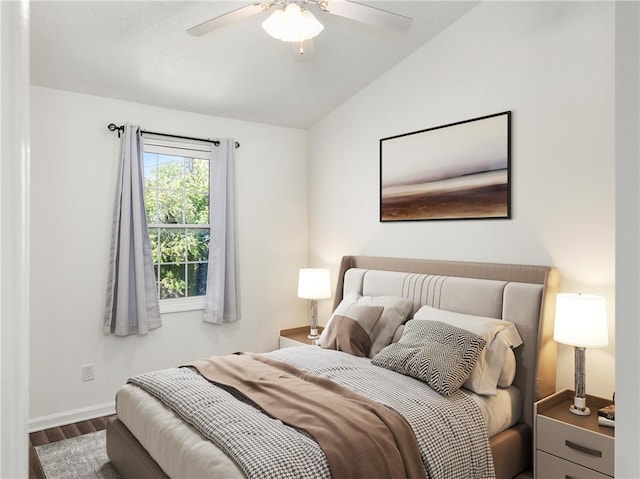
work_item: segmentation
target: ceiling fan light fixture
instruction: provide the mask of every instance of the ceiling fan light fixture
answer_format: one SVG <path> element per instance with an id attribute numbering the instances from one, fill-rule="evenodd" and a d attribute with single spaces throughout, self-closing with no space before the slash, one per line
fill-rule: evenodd
<path id="1" fill-rule="evenodd" d="M 294 42 L 302 42 L 318 35 L 325 28 L 315 17 L 310 11 L 304 9 L 299 5 L 295 3 L 288 3 L 284 9 L 278 9 L 271 14 L 262 24 L 265 31 L 272 37 L 283 41 Z"/>

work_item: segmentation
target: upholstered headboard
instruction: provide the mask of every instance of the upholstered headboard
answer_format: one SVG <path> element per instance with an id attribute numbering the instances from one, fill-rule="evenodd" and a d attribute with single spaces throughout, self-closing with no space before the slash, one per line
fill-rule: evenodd
<path id="1" fill-rule="evenodd" d="M 517 372 L 514 384 L 520 389 L 523 399 L 521 421 L 532 427 L 534 402 L 555 392 L 556 372 L 556 343 L 552 340 L 555 308 L 555 298 L 559 285 L 559 273 L 553 267 L 486 263 L 458 262 L 360 256 L 346 256 L 342 258 L 334 302 L 334 310 L 340 302 L 344 294 L 353 291 L 369 296 L 392 295 L 413 299 L 415 312 L 423 304 L 460 313 L 504 319 L 515 323 L 524 344 L 516 349 Z"/>

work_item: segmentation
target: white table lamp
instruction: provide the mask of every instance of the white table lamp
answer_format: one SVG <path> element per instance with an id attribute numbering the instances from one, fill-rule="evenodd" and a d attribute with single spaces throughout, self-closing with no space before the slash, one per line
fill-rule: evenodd
<path id="1" fill-rule="evenodd" d="M 307 268 L 299 270 L 298 295 L 299 298 L 310 299 L 310 308 L 311 322 L 309 339 L 319 339 L 318 329 L 317 300 L 331 297 L 331 291 L 329 269 L 311 268 Z"/>
<path id="2" fill-rule="evenodd" d="M 578 415 L 590 415 L 590 410 L 586 405 L 585 382 L 585 347 L 603 347 L 608 345 L 608 330 L 606 314 L 605 298 L 600 296 L 584 294 L 566 293 L 557 294 L 554 336 L 554 340 L 560 343 L 575 346 L 575 388 L 574 403 L 570 407 L 571 412 Z"/>

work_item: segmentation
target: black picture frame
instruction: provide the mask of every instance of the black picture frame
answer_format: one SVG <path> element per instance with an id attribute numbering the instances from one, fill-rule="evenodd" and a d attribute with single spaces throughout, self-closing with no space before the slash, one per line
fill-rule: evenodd
<path id="1" fill-rule="evenodd" d="M 380 139 L 380 222 L 439 220 L 479 219 L 511 219 L 511 110 Z"/>

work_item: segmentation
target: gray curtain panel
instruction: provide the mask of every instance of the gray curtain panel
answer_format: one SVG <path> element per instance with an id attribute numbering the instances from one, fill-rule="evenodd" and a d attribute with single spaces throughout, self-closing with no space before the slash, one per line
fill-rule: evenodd
<path id="1" fill-rule="evenodd" d="M 107 305 L 104 324 L 104 333 L 119 336 L 137 334 L 142 335 L 162 325 L 156 290 L 156 285 L 151 248 L 147 225 L 144 201 L 143 148 L 140 127 L 126 124 L 122 144 L 122 151 L 117 188 L 113 227 L 110 268 L 107 296 Z"/>
<path id="2" fill-rule="evenodd" d="M 213 149 L 210 168 L 210 180 L 212 217 L 206 299 L 204 311 L 203 321 L 216 324 L 230 323 L 239 320 L 241 316 L 237 254 L 236 223 L 235 153 L 234 141 L 230 139 L 222 139 L 218 147 Z"/>

